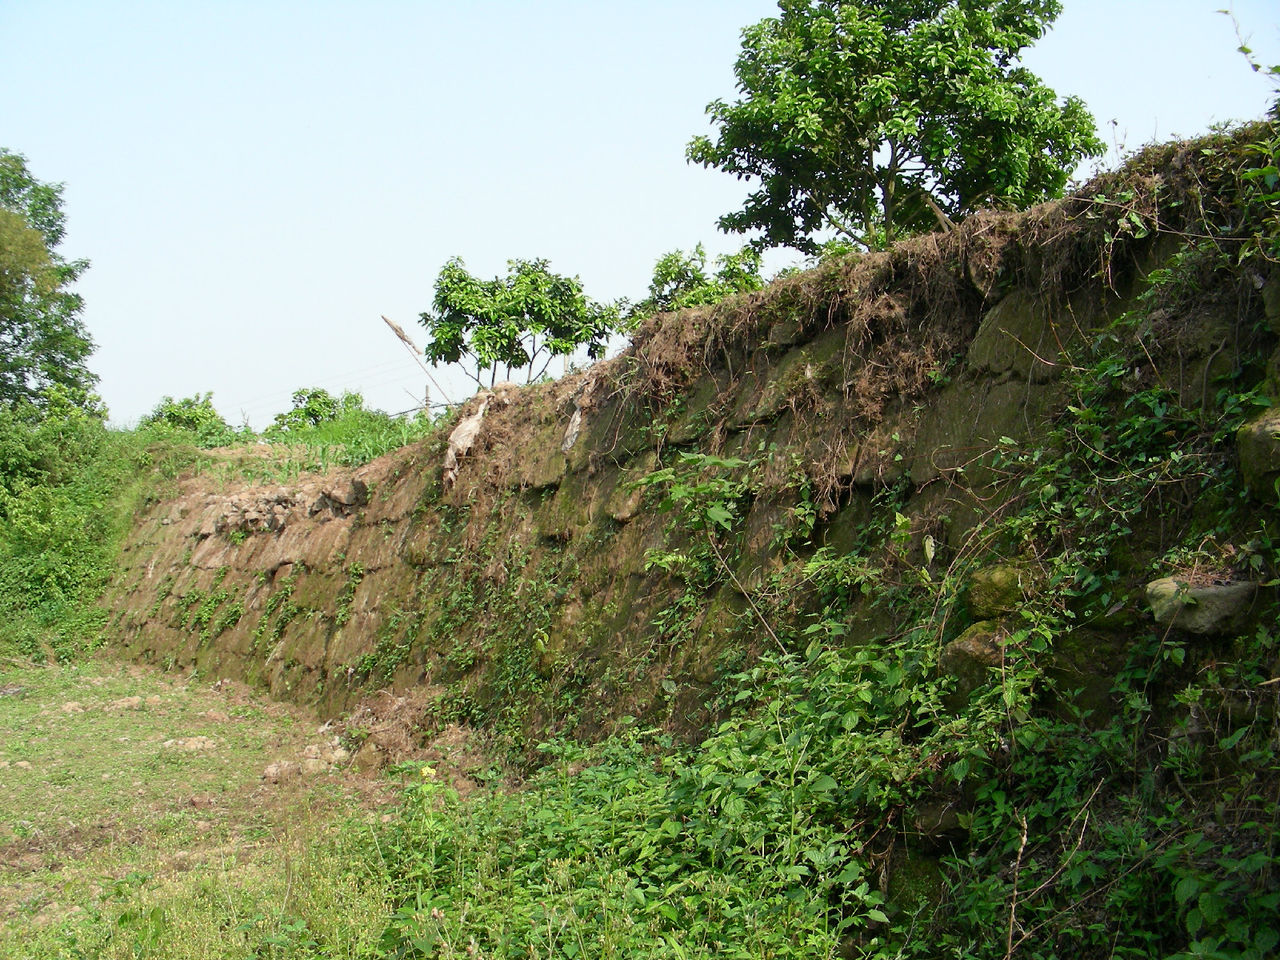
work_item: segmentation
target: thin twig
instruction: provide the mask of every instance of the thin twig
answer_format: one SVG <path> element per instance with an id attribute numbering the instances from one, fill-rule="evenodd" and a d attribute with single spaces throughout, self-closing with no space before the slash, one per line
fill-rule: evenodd
<path id="1" fill-rule="evenodd" d="M 409 352 L 430 382 L 449 406 L 454 405 L 435 379 L 426 365 L 422 360 L 417 347 L 400 326 L 383 314 L 381 317 L 388 326 Z"/>
<path id="2" fill-rule="evenodd" d="M 1009 914 L 1006 937 L 1006 960 L 1010 960 L 1014 950 L 1013 935 L 1016 922 L 1016 913 L 1018 902 L 1018 889 L 1022 860 L 1028 837 L 1028 826 L 1025 816 L 1019 812 L 1018 816 L 1021 826 L 1021 834 L 1020 843 L 1014 865 L 1012 897 L 1009 908 Z"/>
<path id="3" fill-rule="evenodd" d="M 783 654 L 788 652 L 764 616 L 725 560 L 716 543 L 710 530 L 707 530 L 707 537 L 709 544 L 722 568 L 730 578 L 739 591 L 744 597 L 761 624 Z"/>

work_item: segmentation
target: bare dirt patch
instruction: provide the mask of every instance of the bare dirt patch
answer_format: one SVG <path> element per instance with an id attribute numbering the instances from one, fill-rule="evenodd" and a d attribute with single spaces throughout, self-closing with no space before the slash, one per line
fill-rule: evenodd
<path id="1" fill-rule="evenodd" d="M 353 760 L 357 769 L 369 773 L 407 763 L 431 765 L 435 778 L 449 784 L 464 798 L 476 789 L 494 768 L 492 762 L 479 746 L 479 738 L 474 731 L 455 723 L 438 726 L 434 723 L 434 704 L 443 691 L 439 688 L 425 688 L 397 694 L 387 690 L 379 691 L 364 699 L 340 725 L 345 740 L 356 746 Z"/>

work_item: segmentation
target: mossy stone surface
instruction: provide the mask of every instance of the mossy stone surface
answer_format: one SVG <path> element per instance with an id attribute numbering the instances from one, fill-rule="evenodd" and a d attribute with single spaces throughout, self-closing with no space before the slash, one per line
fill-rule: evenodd
<path id="1" fill-rule="evenodd" d="M 1271 502 L 1275 501 L 1275 485 L 1280 476 L 1280 407 L 1272 407 L 1241 427 L 1237 434 L 1237 448 L 1242 476 L 1251 494 L 1257 498 Z"/>
<path id="2" fill-rule="evenodd" d="M 896 858 L 888 877 L 886 897 L 890 913 L 924 910 L 943 901 L 946 891 L 946 875 L 942 863 L 936 858 L 923 855 L 917 851 L 912 851 L 907 855 Z"/>
<path id="3" fill-rule="evenodd" d="M 970 578 L 968 596 L 970 615 L 979 620 L 989 620 L 1014 612 L 1024 601 L 1030 591 L 1031 573 L 1023 567 L 1011 564 L 999 564 L 975 572 Z"/>
<path id="4" fill-rule="evenodd" d="M 1154 618 L 1158 624 L 1200 635 L 1217 635 L 1235 632 L 1246 622 L 1258 591 L 1258 583 L 1242 582 L 1201 586 L 1192 586 L 1171 576 L 1147 584 L 1146 595 Z"/>
<path id="5" fill-rule="evenodd" d="M 1023 381 L 1045 382 L 1059 375 L 1058 358 L 1064 347 L 1063 332 L 1055 326 L 1047 314 L 1045 305 L 1030 290 L 1018 289 L 1005 296 L 996 306 L 987 312 L 970 346 L 968 358 L 971 366 L 996 374 L 1011 375 Z"/>
<path id="6" fill-rule="evenodd" d="M 952 709 L 960 709 L 974 691 L 988 682 L 992 670 L 1002 664 L 1004 657 L 1002 641 L 1008 632 L 1008 626 L 1001 620 L 985 620 L 972 625 L 953 641 L 946 645 L 939 659 L 938 669 L 942 674 L 953 677 L 957 680 L 956 688 L 946 705 Z"/>

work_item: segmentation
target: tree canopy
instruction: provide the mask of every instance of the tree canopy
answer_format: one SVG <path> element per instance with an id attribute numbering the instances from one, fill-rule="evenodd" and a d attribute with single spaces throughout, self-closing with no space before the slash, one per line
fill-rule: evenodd
<path id="1" fill-rule="evenodd" d="M 907 233 L 921 231 L 987 204 L 1022 207 L 1059 194 L 1080 159 L 1102 152 L 1091 115 L 1077 97 L 1062 100 L 1019 62 L 1020 52 L 1042 36 L 1062 9 L 1058 0 L 780 0 L 780 15 L 746 28 L 735 72 L 741 97 L 731 104 L 718 99 L 706 108 L 719 132 L 714 140 L 700 135 L 688 144 L 687 159 L 758 184 L 742 209 L 719 218 L 726 232 L 759 232 L 758 246 L 791 246 L 811 254 L 817 251 L 816 235 L 845 235 L 863 247 L 880 247 Z"/>
<path id="2" fill-rule="evenodd" d="M 24 156 L 0 148 L 0 404 L 32 403 L 41 406 L 50 387 L 57 386 L 88 405 L 89 391 L 97 379 L 84 364 L 94 347 L 79 318 L 83 300 L 68 288 L 88 266 L 85 260 L 67 261 L 56 251 L 65 234 L 65 221 L 61 206 L 61 185 L 41 183 L 28 171 Z"/>
<path id="3" fill-rule="evenodd" d="M 704 247 L 700 242 L 690 253 L 677 249 L 662 256 L 655 265 L 647 297 L 630 308 L 628 315 L 634 320 L 658 313 L 715 303 L 731 295 L 760 289 L 765 285 L 761 273 L 761 256 L 759 251 L 748 246 L 733 254 L 722 255 L 716 258 L 714 272 L 708 270 L 707 255 Z"/>
<path id="4" fill-rule="evenodd" d="M 498 367 L 505 367 L 509 378 L 512 371 L 525 370 L 530 383 L 544 374 L 554 356 L 567 356 L 584 347 L 591 360 L 603 356 L 609 337 L 619 328 L 620 319 L 618 307 L 595 302 L 584 294 L 580 280 L 551 273 L 547 259 L 508 261 L 508 276 L 485 281 L 473 276 L 459 257 L 447 261 L 435 283 L 434 311 L 419 315 L 430 337 L 424 352 L 431 363 L 473 361 L 476 371 L 464 368 L 481 385 L 486 371 L 491 385 L 497 378 Z"/>

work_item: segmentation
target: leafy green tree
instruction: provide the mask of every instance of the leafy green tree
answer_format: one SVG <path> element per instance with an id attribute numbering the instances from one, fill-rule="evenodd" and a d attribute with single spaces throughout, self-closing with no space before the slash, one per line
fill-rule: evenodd
<path id="1" fill-rule="evenodd" d="M 166 395 L 149 415 L 141 419 L 139 428 L 157 428 L 176 431 L 191 435 L 193 442 L 203 448 L 212 448 L 231 444 L 242 438 L 244 434 L 233 429 L 222 417 L 213 405 L 211 392 L 177 400 Z"/>
<path id="2" fill-rule="evenodd" d="M 760 231 L 759 246 L 791 246 L 810 254 L 817 252 L 815 235 L 835 233 L 870 249 L 963 215 L 983 204 L 1026 206 L 1061 193 L 1070 173 L 1082 158 L 1102 152 L 1092 118 L 1079 98 L 1062 100 L 1019 63 L 1020 52 L 1043 35 L 1062 8 L 1058 0 L 780 0 L 781 14 L 746 28 L 735 69 L 741 98 L 731 104 L 718 99 L 707 108 L 719 132 L 715 140 L 700 135 L 689 142 L 687 159 L 759 184 L 741 210 L 720 217 L 719 225 L 727 232 Z"/>
<path id="3" fill-rule="evenodd" d="M 96 379 L 84 364 L 94 347 L 78 316 L 82 308 L 81 296 L 67 289 L 89 265 L 85 260 L 67 261 L 56 251 L 65 234 L 65 220 L 61 207 L 61 185 L 41 183 L 30 174 L 23 156 L 0 148 L 0 404 L 30 403 L 42 406 L 51 386 L 60 386 L 86 407 L 94 404 L 89 392 Z"/>
<path id="4" fill-rule="evenodd" d="M 344 392 L 337 398 L 323 388 L 303 388 L 292 393 L 292 408 L 276 415 L 273 422 L 264 432 L 267 437 L 277 437 L 315 427 L 338 420 L 344 416 L 364 409 L 364 400 L 361 394 L 353 392 Z"/>
<path id="5" fill-rule="evenodd" d="M 585 295 L 580 280 L 551 273 L 547 259 L 508 261 L 508 276 L 485 281 L 471 275 L 460 258 L 454 257 L 445 264 L 436 280 L 433 310 L 419 315 L 430 337 L 424 352 L 431 363 L 460 363 L 465 357 L 474 363 L 475 371 L 462 367 L 481 386 L 487 371 L 490 385 L 496 381 L 499 367 L 505 367 L 507 378 L 515 371 L 526 370 L 528 383 L 544 375 L 553 357 L 569 355 L 583 347 L 592 360 L 603 356 L 609 337 L 621 327 L 619 307 L 597 303 Z"/>
<path id="6" fill-rule="evenodd" d="M 765 285 L 761 273 L 761 253 L 748 245 L 735 254 L 722 255 L 716 258 L 714 272 L 708 272 L 706 248 L 699 242 L 691 252 L 675 250 L 661 257 L 656 263 L 646 298 L 633 306 L 628 313 L 630 319 L 639 319 L 658 313 L 714 303 L 734 294 L 761 289 Z"/>

